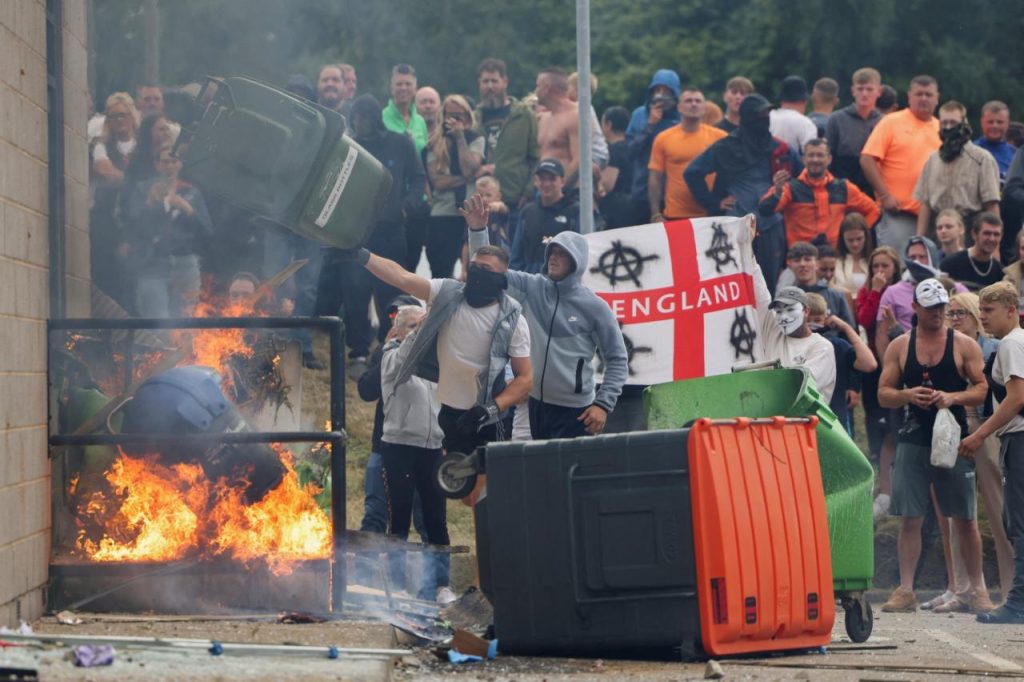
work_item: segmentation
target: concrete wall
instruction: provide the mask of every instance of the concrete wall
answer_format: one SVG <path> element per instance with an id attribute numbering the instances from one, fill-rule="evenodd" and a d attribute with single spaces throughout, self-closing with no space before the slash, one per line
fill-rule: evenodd
<path id="1" fill-rule="evenodd" d="M 47 95 L 46 80 L 46 23 L 45 0 L 0 0 L 0 625 L 15 625 L 19 619 L 30 620 L 42 614 L 50 543 L 50 467 L 46 450 L 47 400 L 45 321 L 49 314 L 48 269 Z M 84 316 L 89 314 L 88 173 L 86 133 L 86 22 L 84 0 L 64 0 L 65 142 L 68 316 Z"/>

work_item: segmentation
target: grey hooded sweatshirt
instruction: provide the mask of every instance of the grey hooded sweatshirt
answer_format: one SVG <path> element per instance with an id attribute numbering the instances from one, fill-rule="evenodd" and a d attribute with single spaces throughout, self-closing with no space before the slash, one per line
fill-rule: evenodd
<path id="1" fill-rule="evenodd" d="M 627 353 L 619 325 L 607 303 L 580 282 L 588 264 L 588 242 L 576 232 L 564 231 L 555 236 L 545 249 L 545 262 L 552 244 L 558 244 L 570 254 L 575 266 L 573 272 L 558 282 L 543 274 L 533 274 L 511 270 L 507 272 L 510 295 L 522 303 L 530 331 L 534 381 L 530 396 L 545 403 L 574 408 L 597 404 L 609 412 L 613 410 L 628 375 Z M 596 390 L 592 362 L 596 350 L 601 352 L 605 367 L 604 379 L 600 390 Z M 469 230 L 469 250 L 471 254 L 488 242 L 487 230 Z"/>

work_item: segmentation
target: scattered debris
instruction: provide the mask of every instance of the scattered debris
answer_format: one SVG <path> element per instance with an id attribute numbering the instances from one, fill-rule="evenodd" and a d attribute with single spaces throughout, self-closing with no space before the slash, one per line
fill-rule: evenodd
<path id="1" fill-rule="evenodd" d="M 74 664 L 78 667 L 94 667 L 112 665 L 115 655 L 115 651 L 112 645 L 82 645 L 73 648 L 72 651 Z"/>
<path id="2" fill-rule="evenodd" d="M 704 676 L 705 679 L 721 679 L 725 677 L 725 673 L 721 665 L 718 661 L 712 659 L 707 662 L 705 667 Z"/>
<path id="3" fill-rule="evenodd" d="M 493 622 L 494 615 L 492 606 L 482 592 L 477 587 L 471 587 L 453 603 L 440 611 L 441 617 L 450 623 L 453 628 L 465 630 L 478 630 L 482 631 Z"/>
<path id="4" fill-rule="evenodd" d="M 72 611 L 66 610 L 56 613 L 56 618 L 59 623 L 66 625 L 81 625 L 84 621 L 75 615 Z"/>
<path id="5" fill-rule="evenodd" d="M 473 656 L 493 658 L 495 656 L 488 656 L 489 652 L 493 643 L 464 630 L 456 630 L 451 642 L 451 647 L 461 653 Z"/>
<path id="6" fill-rule="evenodd" d="M 322 623 L 328 619 L 318 615 L 306 612 L 290 612 L 280 614 L 277 620 L 278 623 L 287 624 L 303 624 Z"/>

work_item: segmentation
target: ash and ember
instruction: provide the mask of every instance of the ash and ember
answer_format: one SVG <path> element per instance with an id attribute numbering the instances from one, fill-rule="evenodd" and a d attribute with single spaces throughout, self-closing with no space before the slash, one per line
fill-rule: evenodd
<path id="1" fill-rule="evenodd" d="M 72 557 L 98 562 L 163 562 L 183 559 L 228 557 L 244 563 L 263 562 L 275 575 L 290 574 L 296 562 L 330 557 L 332 537 L 330 516 L 318 501 L 324 490 L 296 472 L 296 457 L 284 446 L 270 445 L 284 470 L 276 486 L 252 499 L 253 467 L 241 464 L 225 475 L 203 466 L 205 453 L 196 452 L 194 458 L 129 452 L 90 445 L 70 479 L 67 490 L 76 529 Z M 195 365 L 214 368 L 221 378 L 221 391 L 244 413 L 255 414 L 269 404 L 276 409 L 288 404 L 288 388 L 280 372 L 282 343 L 275 336 L 241 329 L 175 330 L 161 346 L 133 350 L 132 380 L 137 383 L 172 367 Z M 107 352 L 105 361 L 94 362 L 100 340 L 71 335 L 65 347 L 74 356 L 87 358 L 89 377 L 105 399 L 112 402 L 130 394 L 132 388 L 124 386 L 124 354 Z M 226 301 L 203 295 L 194 310 L 195 317 L 249 317 L 266 315 L 257 310 L 254 301 Z"/>

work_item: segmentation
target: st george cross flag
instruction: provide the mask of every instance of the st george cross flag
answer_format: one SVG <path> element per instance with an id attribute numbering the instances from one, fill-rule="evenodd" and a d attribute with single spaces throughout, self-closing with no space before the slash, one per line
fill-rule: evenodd
<path id="1" fill-rule="evenodd" d="M 759 361 L 760 344 L 756 343 L 757 317 L 751 271 L 753 256 L 750 245 L 753 216 L 738 218 L 697 218 L 603 231 L 585 235 L 589 243 L 589 265 L 582 281 L 608 303 L 621 325 L 629 356 L 629 384 L 654 384 L 731 372 L 732 366 Z"/>

